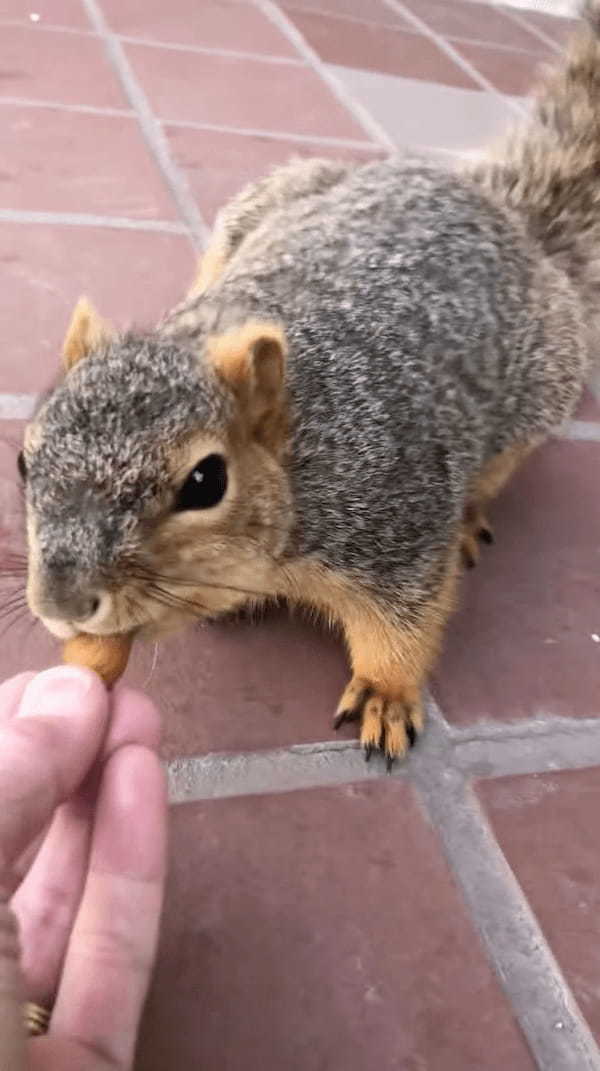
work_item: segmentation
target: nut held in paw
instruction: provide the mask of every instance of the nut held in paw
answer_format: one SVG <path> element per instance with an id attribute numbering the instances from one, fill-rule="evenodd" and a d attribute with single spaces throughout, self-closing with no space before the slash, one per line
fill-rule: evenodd
<path id="1" fill-rule="evenodd" d="M 67 663 L 79 665 L 95 671 L 103 680 L 107 687 L 112 686 L 124 672 L 128 661 L 133 639 L 133 633 L 126 634 L 101 636 L 82 633 L 67 641 L 63 649 L 63 660 Z"/>

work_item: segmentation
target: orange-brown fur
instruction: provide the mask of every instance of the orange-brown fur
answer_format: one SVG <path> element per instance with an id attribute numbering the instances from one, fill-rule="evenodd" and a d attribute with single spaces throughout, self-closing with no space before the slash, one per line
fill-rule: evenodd
<path id="1" fill-rule="evenodd" d="M 207 342 L 207 353 L 217 373 L 227 381 L 234 391 L 239 401 L 241 414 L 246 419 L 249 434 L 258 439 L 278 456 L 282 451 L 285 437 L 284 382 L 284 365 L 286 346 L 284 332 L 274 324 L 248 321 L 241 327 L 209 338 Z"/>
<path id="2" fill-rule="evenodd" d="M 63 345 L 62 356 L 64 369 L 67 372 L 89 352 L 102 345 L 110 334 L 110 329 L 98 315 L 95 309 L 85 297 L 81 297 L 74 310 Z"/>
<path id="3" fill-rule="evenodd" d="M 527 443 L 513 446 L 493 458 L 488 462 L 475 480 L 465 508 L 461 541 L 461 549 L 464 562 L 469 566 L 477 564 L 480 554 L 480 539 L 493 542 L 493 531 L 487 517 L 487 509 L 492 500 L 496 497 L 524 461 L 539 444 L 538 439 Z"/>
<path id="4" fill-rule="evenodd" d="M 205 292 L 215 283 L 223 271 L 227 258 L 227 254 L 221 241 L 213 240 L 202 256 L 198 266 L 198 271 L 189 292 L 189 297 L 195 297 Z"/>
<path id="5" fill-rule="evenodd" d="M 417 734 L 423 728 L 422 688 L 438 652 L 446 622 L 454 607 L 458 569 L 458 548 L 454 547 L 445 562 L 436 595 L 424 609 L 418 621 L 408 626 L 399 622 L 391 608 L 382 606 L 370 592 L 358 588 L 355 579 L 322 568 L 318 563 L 305 560 L 287 568 L 288 596 L 309 606 L 330 622 L 341 626 L 347 643 L 353 675 L 340 700 L 336 721 L 362 717 L 361 742 L 367 750 L 378 747 L 381 740 L 389 761 L 405 753 L 412 734 Z"/>

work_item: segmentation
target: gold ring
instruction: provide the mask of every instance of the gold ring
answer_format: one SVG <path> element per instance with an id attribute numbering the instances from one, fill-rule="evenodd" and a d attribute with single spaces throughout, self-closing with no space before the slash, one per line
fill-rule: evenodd
<path id="1" fill-rule="evenodd" d="M 47 1032 L 51 1015 L 51 1011 L 42 1006 L 32 1002 L 27 1002 L 24 1007 L 24 1020 L 26 1031 L 29 1037 L 41 1036 Z"/>

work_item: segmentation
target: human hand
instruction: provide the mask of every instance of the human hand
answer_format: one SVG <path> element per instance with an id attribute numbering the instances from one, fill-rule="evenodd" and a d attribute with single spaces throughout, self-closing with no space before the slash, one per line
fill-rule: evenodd
<path id="1" fill-rule="evenodd" d="M 40 674 L 23 674 L 0 685 L 0 1070 L 12 1071 L 128 1071 L 132 1063 L 139 1021 L 156 947 L 165 871 L 166 781 L 157 754 L 160 732 L 157 711 L 145 696 L 119 685 L 110 698 L 98 677 L 86 670 L 66 665 Z M 28 1000 L 53 1009 L 47 1035 L 27 1041 L 23 1025 L 23 1002 Z"/>

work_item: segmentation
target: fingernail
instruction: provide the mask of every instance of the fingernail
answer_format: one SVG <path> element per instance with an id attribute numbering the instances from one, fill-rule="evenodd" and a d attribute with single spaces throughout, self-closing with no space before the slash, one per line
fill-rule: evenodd
<path id="1" fill-rule="evenodd" d="M 60 666 L 42 672 L 34 677 L 25 689 L 18 712 L 17 717 L 42 716 L 76 715 L 85 703 L 95 683 L 94 676 L 87 671 L 73 666 Z"/>

